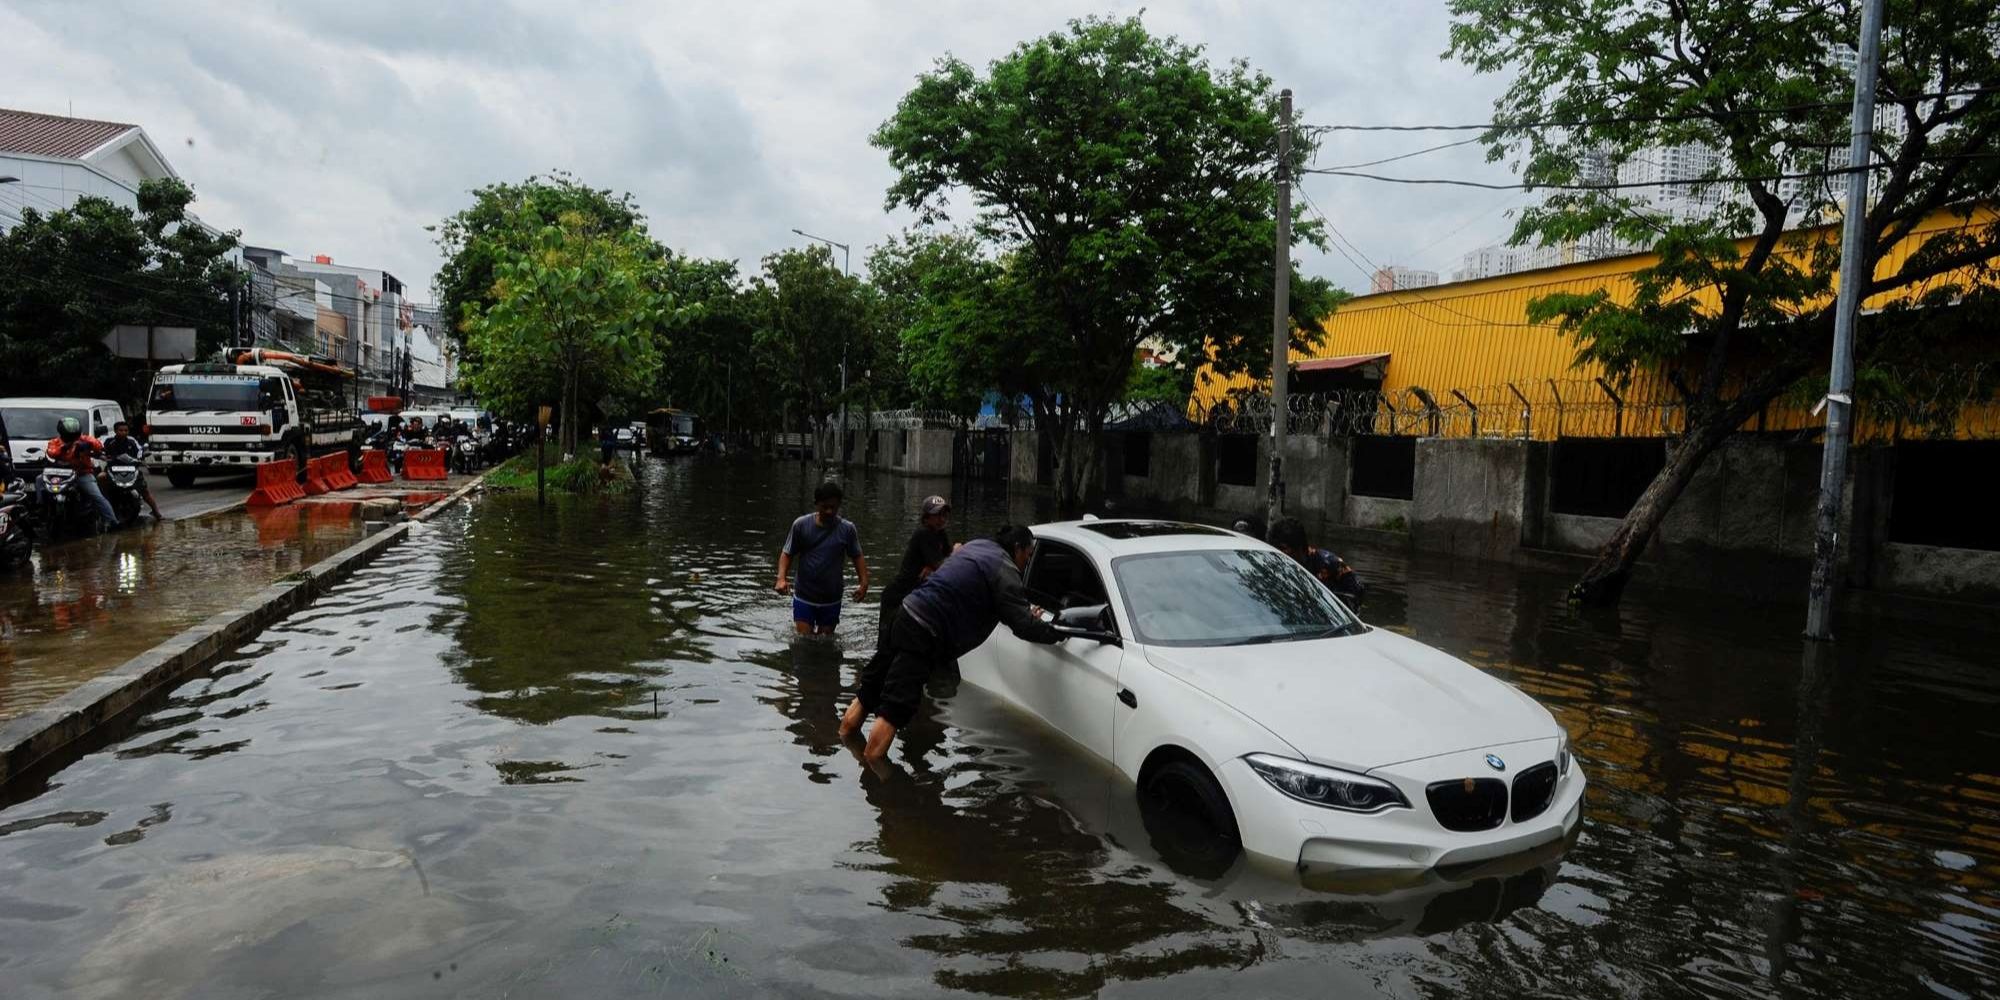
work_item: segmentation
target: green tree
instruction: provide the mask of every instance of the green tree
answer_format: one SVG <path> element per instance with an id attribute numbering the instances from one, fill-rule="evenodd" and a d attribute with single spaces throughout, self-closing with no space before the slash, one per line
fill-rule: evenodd
<path id="1" fill-rule="evenodd" d="M 556 222 L 531 228 L 532 219 L 518 219 L 508 231 L 533 234 L 528 240 L 510 239 L 494 267 L 491 305 L 470 305 L 464 327 L 469 349 L 463 377 L 480 397 L 500 409 L 518 412 L 541 400 L 560 399 L 562 447 L 567 454 L 576 452 L 583 407 L 596 398 L 610 398 L 619 409 L 638 409 L 654 387 L 667 332 L 677 315 L 657 246 L 637 227 L 603 232 L 583 213 L 564 213 Z"/>
<path id="2" fill-rule="evenodd" d="M 752 280 L 748 302 L 754 324 L 753 343 L 760 357 L 783 373 L 773 400 L 780 414 L 779 426 L 788 431 L 817 428 L 838 404 L 843 346 L 850 347 L 867 317 L 867 303 L 859 281 L 841 273 L 827 247 L 792 248 L 764 257 L 762 273 Z"/>
<path id="3" fill-rule="evenodd" d="M 136 212 L 95 196 L 84 196 L 69 208 L 48 213 L 23 208 L 19 224 L 0 235 L 0 395 L 62 393 L 120 399 L 136 405 L 144 396 L 147 373 L 141 365 L 114 358 L 102 341 L 116 324 L 150 324 L 195 327 L 198 351 L 205 356 L 228 341 L 232 327 L 229 290 L 241 286 L 241 276 L 226 258 L 238 235 L 207 230 L 188 214 L 194 191 L 178 179 L 144 181 L 138 191 Z"/>
<path id="4" fill-rule="evenodd" d="M 546 176 L 533 175 L 518 183 L 497 183 L 473 190 L 473 204 L 428 229 L 445 259 L 432 282 L 442 318 L 461 350 L 469 348 L 464 323 L 472 312 L 488 308 L 495 303 L 494 285 L 500 264 L 508 259 L 526 235 L 572 214 L 582 218 L 585 231 L 611 234 L 645 227 L 645 220 L 631 194 L 589 187 L 565 171 L 555 171 Z"/>
<path id="5" fill-rule="evenodd" d="M 710 428 L 719 432 L 729 425 L 762 426 L 754 411 L 762 395 L 760 372 L 752 339 L 755 325 L 746 297 L 747 293 L 734 261 L 675 256 L 664 262 L 667 289 L 679 307 L 668 335 L 673 345 L 671 363 L 662 364 L 654 394 L 656 401 L 701 414 Z"/>
<path id="6" fill-rule="evenodd" d="M 1057 501 L 1074 510 L 1093 474 L 1104 416 L 1125 390 L 1136 348 L 1148 338 L 1190 352 L 1212 351 L 1216 366 L 1230 372 L 1254 363 L 1269 315 L 1275 235 L 1273 162 L 1278 128 L 1272 81 L 1239 62 L 1211 67 L 1199 47 L 1152 35 L 1135 19 L 1074 21 L 1064 30 L 1024 43 L 981 73 L 948 56 L 922 77 L 873 137 L 900 175 L 889 191 L 888 205 L 913 208 L 925 224 L 948 218 L 954 205 L 972 204 L 971 229 L 1008 258 L 1009 297 L 1054 337 L 1042 350 L 1054 363 L 1034 366 L 1037 426 L 1061 455 Z M 1316 241 L 1319 228 L 1308 219 L 1293 229 L 1297 241 Z M 1297 142 L 1295 171 L 1310 153 L 1311 140 Z"/>
<path id="7" fill-rule="evenodd" d="M 1515 242 L 1561 243 L 1607 230 L 1658 253 L 1658 263 L 1639 271 L 1630 303 L 1602 293 L 1546 295 L 1530 303 L 1530 319 L 1556 322 L 1578 343 L 1578 361 L 1601 363 L 1620 379 L 1641 371 L 1682 371 L 1690 376 L 1685 429 L 1670 445 L 1668 461 L 1578 583 L 1574 596 L 1587 603 L 1613 603 L 1663 518 L 1707 457 L 1748 418 L 1826 365 L 1833 322 L 1831 289 L 1838 258 L 1835 238 L 1787 231 L 1787 226 L 1839 217 L 1846 174 L 1809 177 L 1795 188 L 1767 177 L 1826 173 L 1845 159 L 1852 78 L 1833 56 L 1858 37 L 1858 5 L 1782 0 L 1759 4 L 1654 3 L 1628 0 L 1454 0 L 1450 54 L 1484 72 L 1512 71 L 1516 79 L 1496 104 L 1495 127 L 1487 135 L 1491 158 L 1517 157 L 1524 182 L 1537 185 L 1577 184 L 1589 157 L 1629 162 L 1661 147 L 1694 146 L 1720 154 L 1711 176 L 1754 179 L 1705 186 L 1717 206 L 1702 218 L 1672 218 L 1623 191 L 1559 191 L 1520 217 Z M 1902 293 L 1899 301 L 1860 325 L 1856 357 L 1864 384 L 1895 354 L 1934 355 L 1939 338 L 1925 331 L 1992 306 L 2000 227 L 1974 206 L 2000 192 L 2000 161 L 1990 153 L 2000 129 L 2000 8 L 1988 0 L 1889 0 L 1876 101 L 1889 128 L 1876 129 L 1862 274 L 1873 275 L 1865 294 Z M 1928 235 L 1914 253 L 1889 261 L 1891 249 L 1939 211 L 1955 212 L 1964 225 Z"/>
<path id="8" fill-rule="evenodd" d="M 868 259 L 869 279 L 881 302 L 879 325 L 892 339 L 900 357 L 906 388 L 903 398 L 921 408 L 947 411 L 967 421 L 976 416 L 986 393 L 998 388 L 1003 380 L 1001 339 L 1015 326 L 1001 311 L 1004 273 L 1000 264 L 984 255 L 980 241 L 968 233 L 913 230 L 873 248 Z"/>

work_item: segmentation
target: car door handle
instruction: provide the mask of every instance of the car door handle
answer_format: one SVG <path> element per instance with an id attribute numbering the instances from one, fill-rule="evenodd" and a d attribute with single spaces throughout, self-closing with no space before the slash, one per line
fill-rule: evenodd
<path id="1" fill-rule="evenodd" d="M 1120 701 L 1128 707 L 1136 709 L 1138 703 L 1135 695 L 1129 689 L 1121 688 L 1117 696 Z"/>

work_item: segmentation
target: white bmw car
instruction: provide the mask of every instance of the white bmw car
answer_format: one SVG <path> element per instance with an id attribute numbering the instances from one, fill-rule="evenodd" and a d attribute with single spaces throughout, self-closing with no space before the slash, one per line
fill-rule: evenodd
<path id="1" fill-rule="evenodd" d="M 1388 630 L 1367 627 L 1315 578 L 1272 547 L 1240 534 L 1206 526 L 1162 521 L 1087 520 L 1036 526 L 1037 548 L 1026 575 L 1030 597 L 1076 633 L 1053 647 L 1022 642 L 1004 628 L 961 661 L 962 678 L 1031 713 L 1133 779 L 1142 799 L 1188 807 L 1251 854 L 1307 869 L 1422 869 L 1486 861 L 1562 840 L 1579 824 L 1586 778 L 1569 753 L 1567 736 L 1550 713 L 1519 690 L 1445 653 Z"/>

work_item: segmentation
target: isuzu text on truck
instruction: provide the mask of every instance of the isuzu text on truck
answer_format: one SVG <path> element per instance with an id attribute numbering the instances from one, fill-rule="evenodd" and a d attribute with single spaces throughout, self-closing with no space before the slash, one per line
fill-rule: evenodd
<path id="1" fill-rule="evenodd" d="M 224 352 L 225 361 L 169 365 L 156 372 L 147 406 L 148 470 L 165 474 L 174 487 L 189 487 L 197 474 L 249 470 L 250 466 L 277 458 L 292 458 L 302 466 L 307 458 L 345 450 L 355 465 L 366 433 L 353 404 L 354 374 L 328 359 L 257 349 Z"/>

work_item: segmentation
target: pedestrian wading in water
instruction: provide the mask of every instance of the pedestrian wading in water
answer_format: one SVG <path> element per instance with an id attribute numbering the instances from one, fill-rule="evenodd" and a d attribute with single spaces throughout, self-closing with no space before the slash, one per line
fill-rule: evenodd
<path id="1" fill-rule="evenodd" d="M 1036 616 L 1027 600 L 1022 572 L 1034 550 L 1034 536 L 1026 526 L 1004 526 L 992 537 L 967 542 L 901 602 L 900 613 L 891 625 L 890 641 L 862 669 L 857 695 L 843 716 L 839 733 L 844 740 L 857 734 L 869 713 L 877 717 L 865 743 L 864 758 L 870 761 L 884 760 L 897 731 L 907 725 L 918 709 L 930 673 L 982 645 L 998 624 L 1004 623 L 1019 639 L 1048 645 L 1062 640 L 1054 626 Z"/>
<path id="2" fill-rule="evenodd" d="M 845 496 L 839 484 L 826 480 L 814 492 L 815 510 L 794 520 L 779 555 L 775 591 L 793 596 L 793 619 L 797 634 L 833 634 L 842 611 L 843 561 L 852 559 L 858 582 L 852 598 L 859 603 L 868 591 L 869 573 L 855 524 L 838 514 Z M 790 579 L 796 567 L 796 584 Z"/>

